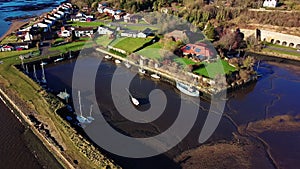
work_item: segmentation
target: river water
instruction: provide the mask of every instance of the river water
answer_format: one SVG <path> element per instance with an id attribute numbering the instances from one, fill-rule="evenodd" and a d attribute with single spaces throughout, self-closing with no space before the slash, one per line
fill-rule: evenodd
<path id="1" fill-rule="evenodd" d="M 35 156 L 32 152 L 28 147 L 25 140 L 28 140 L 27 136 L 30 135 L 31 140 L 31 134 L 25 134 L 25 127 L 17 120 L 4 103 L 0 100 L 0 111 L 1 115 L 0 122 L 0 162 L 0 169 L 12 168 L 33 169 L 40 168 L 44 168 L 39 163 Z M 32 0 L 34 1 L 20 0 L 0 0 L 0 36 L 6 32 L 9 27 L 10 23 L 5 21 L 5 18 L 10 17 L 14 17 L 28 15 L 38 15 L 42 13 L 50 10 L 58 5 L 61 1 L 44 0 L 42 1 Z"/>
<path id="2" fill-rule="evenodd" d="M 300 93 L 300 69 L 299 64 L 280 63 L 273 61 L 262 61 L 258 70 L 262 76 L 258 81 L 239 90 L 229 94 L 225 109 L 225 114 L 229 115 L 234 123 L 227 118 L 223 117 L 217 129 L 208 141 L 209 143 L 224 140 L 230 140 L 234 137 L 232 133 L 237 131 L 236 126 L 245 125 L 250 122 L 254 122 L 282 115 L 288 115 L 295 116 L 300 115 L 299 97 Z M 172 86 L 168 84 L 160 82 L 154 82 L 148 78 L 143 78 L 136 76 L 131 85 L 130 90 L 137 96 L 141 98 L 147 97 L 150 91 L 155 88 L 164 91 L 171 104 L 167 104 L 165 114 L 151 125 L 142 126 L 128 122 L 120 115 L 114 106 L 109 92 L 111 83 L 111 78 L 116 67 L 113 63 L 106 61 L 99 68 L 96 82 L 97 86 L 96 90 L 98 105 L 108 120 L 115 119 L 113 126 L 117 128 L 121 128 L 132 135 L 139 136 L 150 136 L 167 129 L 172 123 L 176 117 L 180 98 L 179 92 Z M 0 168 L 42 168 L 24 143 L 22 133 L 24 132 L 24 128 L 12 114 L 4 104 L 0 101 L 0 108 L 1 112 L 0 125 L 1 129 L 0 136 Z M 179 168 L 172 160 L 172 158 L 187 150 L 200 146 L 197 140 L 202 127 L 205 120 L 210 103 L 202 99 L 200 103 L 200 108 L 196 122 L 189 134 L 181 143 L 166 154 L 150 158 L 142 159 L 133 159 L 123 158 L 109 154 L 114 159 L 121 165 L 127 168 Z M 299 133 L 300 129 L 296 130 L 285 129 L 280 131 L 274 130 L 265 131 L 259 134 L 262 139 L 270 146 L 272 155 L 276 161 L 280 168 L 297 168 L 300 164 L 299 160 L 300 154 L 300 140 Z M 66 89 L 69 93 L 71 92 L 72 76 L 75 60 L 69 60 L 62 63 L 47 65 L 45 70 L 49 88 L 53 89 L 56 93 Z M 16 16 L 38 14 L 49 10 L 49 8 L 38 9 L 34 11 L 24 11 L 24 8 L 19 8 L 19 6 L 26 5 L 33 3 L 37 6 L 41 3 L 45 4 L 49 3 L 48 7 L 57 6 L 50 0 L 43 1 L 0 1 L 0 34 L 2 34 L 9 28 L 9 23 L 3 20 L 9 16 Z M 93 64 L 97 58 L 92 58 L 86 65 Z M 125 69 L 124 69 L 124 73 L 133 73 Z M 88 111 L 89 106 L 85 106 L 85 110 Z M 150 105 L 145 104 L 145 109 Z M 37 75 L 40 77 L 40 70 Z"/>
<path id="3" fill-rule="evenodd" d="M 237 126 L 247 125 L 250 122 L 255 122 L 283 115 L 300 116 L 300 109 L 298 98 L 300 94 L 300 69 L 299 64 L 281 63 L 274 61 L 261 61 L 258 71 L 261 76 L 258 81 L 228 94 L 228 98 L 224 112 L 232 119 L 223 117 L 218 127 L 214 133 L 206 143 L 211 143 L 233 139 L 233 132 L 237 132 Z M 163 82 L 154 82 L 150 78 L 146 77 L 135 76 L 130 85 L 130 90 L 137 98 L 147 98 L 151 90 L 155 89 L 159 89 L 163 91 L 167 97 L 168 101 L 164 114 L 159 118 L 150 124 L 143 125 L 130 122 L 120 115 L 113 102 L 110 90 L 112 76 L 123 77 L 134 72 L 123 67 L 121 68 L 123 73 L 118 75 L 114 75 L 117 66 L 112 61 L 103 61 L 99 67 L 96 80 L 95 79 L 97 101 L 100 109 L 107 121 L 110 121 L 112 126 L 125 132 L 132 136 L 139 137 L 149 137 L 164 131 L 171 126 L 178 114 L 180 102 L 180 93 L 172 86 Z M 210 102 L 201 99 L 199 107 L 200 107 L 195 124 L 186 138 L 177 146 L 163 155 L 144 159 L 136 159 L 122 158 L 117 156 L 111 155 L 118 163 L 127 168 L 175 168 L 179 166 L 170 160 L 183 152 L 202 145 L 197 141 L 206 118 Z M 280 167 L 285 168 L 293 168 L 300 165 L 298 158 L 300 155 L 299 146 L 300 139 L 299 134 L 300 128 L 290 130 L 288 127 L 280 130 L 266 130 L 258 135 L 270 146 L 272 155 Z M 45 69 L 48 86 L 55 94 L 66 89 L 70 94 L 71 92 L 73 70 L 76 60 L 69 60 L 59 63 L 51 64 L 47 65 Z M 86 67 L 81 70 L 88 71 L 89 67 L 97 63 L 97 58 L 90 58 L 85 62 Z M 89 106 L 83 105 L 84 112 L 89 112 Z M 150 108 L 150 103 L 145 103 L 145 109 Z M 188 104 L 194 104 L 191 100 L 187 97 Z M 41 77 L 41 71 L 38 69 L 38 76 Z M 83 97 L 90 94 L 86 94 L 82 93 Z M 274 127 L 278 123 L 272 123 Z M 31 72 L 30 76 L 33 76 Z"/>

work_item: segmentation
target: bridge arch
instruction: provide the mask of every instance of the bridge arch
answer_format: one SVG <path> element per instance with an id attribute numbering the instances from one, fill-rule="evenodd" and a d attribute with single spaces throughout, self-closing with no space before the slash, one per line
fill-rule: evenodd
<path id="1" fill-rule="evenodd" d="M 298 49 L 300 49 L 300 44 L 297 44 L 296 47 Z"/>
<path id="2" fill-rule="evenodd" d="M 294 43 L 290 43 L 289 46 L 290 47 L 294 47 Z"/>
<path id="3" fill-rule="evenodd" d="M 278 44 L 280 44 L 280 40 L 276 40 L 275 43 L 276 44 L 280 45 Z"/>
<path id="4" fill-rule="evenodd" d="M 282 44 L 283 46 L 287 46 L 287 42 L 285 41 L 283 41 Z"/>
<path id="5" fill-rule="evenodd" d="M 272 45 L 274 43 L 274 39 L 271 39 L 270 43 L 271 41 Z"/>

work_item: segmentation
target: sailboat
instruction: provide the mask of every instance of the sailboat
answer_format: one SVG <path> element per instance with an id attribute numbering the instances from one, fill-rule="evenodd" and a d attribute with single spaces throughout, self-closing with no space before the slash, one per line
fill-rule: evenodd
<path id="1" fill-rule="evenodd" d="M 68 99 L 70 96 L 71 95 L 67 93 L 66 88 L 64 92 L 60 92 L 57 96 L 63 100 L 66 100 L 66 103 L 68 103 Z"/>
<path id="2" fill-rule="evenodd" d="M 87 118 L 87 119 L 90 123 L 94 120 L 95 120 L 92 116 L 92 112 L 93 104 L 92 106 L 91 104 L 90 109 L 89 115 L 90 114 Z"/>
<path id="3" fill-rule="evenodd" d="M 41 68 L 42 66 L 42 78 L 41 82 L 43 83 L 47 83 L 44 70 L 44 66 L 42 64 Z"/>
<path id="4" fill-rule="evenodd" d="M 77 115 L 76 119 L 78 120 L 81 126 L 82 127 L 83 127 L 82 124 L 89 123 L 88 119 L 83 116 L 82 109 L 81 100 L 80 91 L 78 91 L 79 106 L 80 116 Z"/>
<path id="5" fill-rule="evenodd" d="M 131 94 L 128 89 L 129 88 L 125 88 L 129 95 L 131 102 L 136 106 L 140 105 L 139 104 L 139 101 L 131 95 Z"/>
<path id="6" fill-rule="evenodd" d="M 37 77 L 35 65 L 33 65 L 33 74 L 36 81 L 38 84 L 40 82 Z"/>

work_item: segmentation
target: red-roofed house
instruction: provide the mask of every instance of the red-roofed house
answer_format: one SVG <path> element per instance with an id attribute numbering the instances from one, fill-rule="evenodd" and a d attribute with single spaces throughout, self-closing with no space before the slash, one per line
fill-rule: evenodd
<path id="1" fill-rule="evenodd" d="M 181 50 L 183 53 L 183 55 L 191 55 L 200 60 L 201 61 L 205 60 L 212 57 L 216 55 L 216 54 L 213 49 L 213 47 L 210 47 L 208 44 L 204 43 L 198 43 L 194 44 L 188 44 L 182 47 Z"/>

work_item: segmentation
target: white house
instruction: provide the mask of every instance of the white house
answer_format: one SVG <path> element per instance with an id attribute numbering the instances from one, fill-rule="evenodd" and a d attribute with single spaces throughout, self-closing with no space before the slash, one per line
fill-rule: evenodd
<path id="1" fill-rule="evenodd" d="M 94 31 L 93 27 L 78 27 L 80 28 L 75 28 L 74 30 L 76 38 L 77 37 L 79 37 L 90 36 L 94 34 Z"/>
<path id="2" fill-rule="evenodd" d="M 15 49 L 11 46 L 5 45 L 1 47 L 0 46 L 0 51 L 4 52 L 7 51 L 12 51 Z"/>
<path id="3" fill-rule="evenodd" d="M 54 21 L 48 20 L 50 19 L 44 19 L 44 22 L 48 24 L 53 25 Z"/>
<path id="4" fill-rule="evenodd" d="M 276 7 L 278 2 L 276 1 L 278 0 L 265 0 L 263 4 L 263 7 L 271 7 L 275 8 Z"/>
<path id="5" fill-rule="evenodd" d="M 141 32 L 140 31 L 137 35 L 137 37 L 142 38 L 146 38 L 147 36 L 145 33 Z"/>
<path id="6" fill-rule="evenodd" d="M 99 2 L 98 7 L 97 9 L 99 13 L 104 13 L 104 10 L 107 6 L 104 5 L 100 3 Z"/>
<path id="7" fill-rule="evenodd" d="M 98 31 L 97 29 L 98 33 L 98 34 L 103 35 L 109 35 L 113 34 L 113 31 L 111 29 L 104 27 L 100 27 L 102 26 L 98 27 Z"/>
<path id="8" fill-rule="evenodd" d="M 61 19 L 62 16 L 60 14 L 56 13 L 54 13 L 54 17 L 58 18 L 56 19 Z"/>
<path id="9" fill-rule="evenodd" d="M 108 7 L 103 10 L 105 14 L 106 13 L 107 13 L 113 16 L 114 14 L 115 16 L 115 10 L 111 9 L 113 8 Z"/>
<path id="10" fill-rule="evenodd" d="M 70 37 L 71 36 L 71 32 L 68 30 L 63 30 L 62 32 L 61 30 L 60 36 L 63 37 Z"/>
<path id="11" fill-rule="evenodd" d="M 55 18 L 56 17 L 48 16 L 48 20 L 49 19 L 53 21 L 54 21 L 58 20 Z"/>
<path id="12" fill-rule="evenodd" d="M 124 22 L 128 22 L 127 23 L 131 22 L 135 22 L 135 23 L 139 21 L 140 18 L 141 20 L 141 16 L 134 14 L 128 14 L 128 13 L 122 18 L 124 18 Z"/>
<path id="13" fill-rule="evenodd" d="M 65 14 L 65 13 L 61 11 L 57 11 L 58 14 L 62 16 L 66 15 Z"/>
<path id="14" fill-rule="evenodd" d="M 125 37 L 131 37 L 136 38 L 138 33 L 138 31 L 128 30 L 126 30 L 120 34 L 122 35 L 120 36 Z"/>

